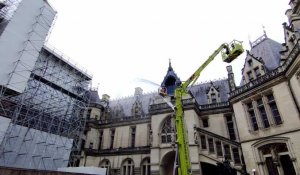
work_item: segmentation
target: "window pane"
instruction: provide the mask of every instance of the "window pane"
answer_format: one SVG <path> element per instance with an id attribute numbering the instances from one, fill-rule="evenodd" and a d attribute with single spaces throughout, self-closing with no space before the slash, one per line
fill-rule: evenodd
<path id="1" fill-rule="evenodd" d="M 226 116 L 227 127 L 228 129 L 229 136 L 231 140 L 236 140 L 235 132 L 234 128 L 234 124 L 232 118 L 232 116 L 228 115 L 230 116 Z"/>
<path id="2" fill-rule="evenodd" d="M 200 136 L 201 144 L 201 148 L 203 149 L 207 149 L 206 141 L 206 137 L 203 135 Z"/>
<path id="3" fill-rule="evenodd" d="M 220 141 L 216 141 L 215 144 L 216 144 L 217 156 L 222 157 L 223 155 L 223 153 L 221 143 Z"/>
<path id="4" fill-rule="evenodd" d="M 272 112 L 273 117 L 276 125 L 282 124 L 282 120 L 277 107 L 273 94 L 271 94 L 267 96 L 269 103 L 270 108 Z"/>
<path id="5" fill-rule="evenodd" d="M 226 160 L 231 160 L 230 146 L 228 145 L 224 145 L 224 150 L 225 156 L 224 154 L 225 160 L 228 159 Z"/>
<path id="6" fill-rule="evenodd" d="M 255 131 L 258 130 L 258 126 L 255 114 L 253 110 L 251 111 L 249 111 L 249 115 L 253 130 Z"/>
<path id="7" fill-rule="evenodd" d="M 269 128 L 270 125 L 268 119 L 264 105 L 262 99 L 259 99 L 257 100 L 258 108 L 262 122 L 264 126 L 264 128 Z"/>
<path id="8" fill-rule="evenodd" d="M 172 123 L 172 119 L 173 118 L 169 117 L 164 121 L 163 127 L 162 125 L 161 136 L 162 143 L 168 143 L 172 142 L 172 136 L 174 133 L 174 129 Z"/>
<path id="9" fill-rule="evenodd" d="M 208 127 L 209 126 L 207 117 L 206 119 L 202 119 L 203 125 L 203 127 Z"/>
<path id="10" fill-rule="evenodd" d="M 233 156 L 235 165 L 236 164 L 240 164 L 241 162 L 238 148 L 232 148 Z"/>
<path id="11" fill-rule="evenodd" d="M 214 146 L 213 139 L 212 138 L 208 138 L 209 152 L 212 153 L 214 152 Z"/>

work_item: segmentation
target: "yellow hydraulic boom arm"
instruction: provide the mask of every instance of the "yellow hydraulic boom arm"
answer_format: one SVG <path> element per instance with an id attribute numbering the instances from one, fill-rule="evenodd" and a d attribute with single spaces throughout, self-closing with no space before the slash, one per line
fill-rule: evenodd
<path id="1" fill-rule="evenodd" d="M 201 73 L 208 64 L 222 51 L 222 57 L 224 62 L 230 62 L 239 56 L 244 51 L 241 43 L 235 40 L 229 44 L 224 43 L 202 64 L 188 80 L 184 82 L 175 89 L 175 111 L 176 115 L 175 122 L 177 138 L 178 152 L 179 160 L 178 175 L 192 175 L 191 169 L 191 165 L 189 156 L 188 143 L 186 131 L 184 121 L 184 113 L 182 101 L 182 97 L 188 93 L 187 90 L 188 86 L 193 85 L 199 77 Z"/>

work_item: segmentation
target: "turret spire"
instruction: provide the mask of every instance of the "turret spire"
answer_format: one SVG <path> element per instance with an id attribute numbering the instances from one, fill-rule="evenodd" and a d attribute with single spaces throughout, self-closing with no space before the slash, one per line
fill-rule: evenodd
<path id="1" fill-rule="evenodd" d="M 171 59 L 169 57 L 169 66 L 168 70 L 170 71 L 173 70 L 171 63 Z"/>

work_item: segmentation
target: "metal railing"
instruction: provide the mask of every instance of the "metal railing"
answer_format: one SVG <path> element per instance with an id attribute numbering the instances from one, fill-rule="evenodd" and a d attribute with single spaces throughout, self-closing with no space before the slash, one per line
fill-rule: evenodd
<path id="1" fill-rule="evenodd" d="M 212 109 L 221 108 L 228 107 L 230 106 L 229 102 L 225 101 L 227 102 L 214 103 L 210 104 L 199 105 L 199 109 L 202 110 Z"/>

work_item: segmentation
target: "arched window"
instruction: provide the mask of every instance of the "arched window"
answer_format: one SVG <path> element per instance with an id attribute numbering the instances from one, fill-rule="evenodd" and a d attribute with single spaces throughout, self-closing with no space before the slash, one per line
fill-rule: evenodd
<path id="1" fill-rule="evenodd" d="M 279 175 L 279 171 L 284 173 L 284 175 L 296 175 L 296 172 L 293 164 L 293 160 L 291 156 L 286 143 L 271 143 L 262 146 L 258 148 L 261 155 L 262 160 L 264 163 L 266 171 L 270 174 Z"/>
<path id="2" fill-rule="evenodd" d="M 110 175 L 111 165 L 109 160 L 105 159 L 106 160 L 101 161 L 99 165 L 99 167 L 104 168 L 106 168 L 106 175 Z"/>
<path id="3" fill-rule="evenodd" d="M 150 162 L 150 158 L 148 157 L 144 159 L 141 164 L 141 175 L 151 175 Z"/>
<path id="4" fill-rule="evenodd" d="M 164 121 L 162 125 L 161 134 L 161 143 L 172 143 L 170 142 L 174 141 L 174 131 L 175 133 L 174 121 L 172 117 L 170 116 L 168 117 L 164 120 Z"/>
<path id="5" fill-rule="evenodd" d="M 121 175 L 133 175 L 134 171 L 134 163 L 132 159 L 127 159 L 123 161 L 121 168 Z"/>

